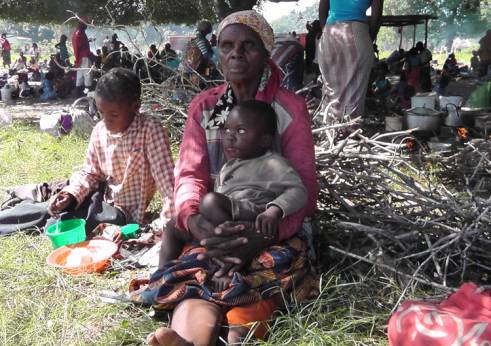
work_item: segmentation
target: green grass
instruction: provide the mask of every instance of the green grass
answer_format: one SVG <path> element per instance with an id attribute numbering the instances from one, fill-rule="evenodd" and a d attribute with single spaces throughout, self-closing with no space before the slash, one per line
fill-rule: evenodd
<path id="1" fill-rule="evenodd" d="M 87 145 L 87 141 L 74 136 L 68 136 L 60 138 L 55 138 L 47 134 L 39 132 L 34 125 L 24 125 L 14 125 L 0 130 L 0 188 L 4 188 L 13 185 L 31 183 L 37 183 L 59 179 L 65 179 L 69 177 L 74 170 L 82 164 L 84 158 Z"/>
<path id="2" fill-rule="evenodd" d="M 130 279 L 148 273 L 132 270 L 117 271 L 113 270 L 101 275 L 70 276 L 45 265 L 45 259 L 52 249 L 49 241 L 44 235 L 19 233 L 14 235 L 0 238 L 0 345 L 10 346 L 15 345 L 144 345 L 144 337 L 162 324 L 150 318 L 148 309 L 130 304 L 104 304 L 99 296 L 102 291 L 126 292 Z M 333 272 L 322 276 L 322 293 L 318 299 L 310 303 L 294 304 L 277 318 L 271 330 L 271 337 L 265 342 L 249 340 L 246 344 L 272 345 L 386 345 L 385 326 L 391 310 L 401 295 L 401 286 L 391 279 L 382 279 L 375 273 L 369 277 L 347 277 Z M 57 139 L 39 132 L 34 125 L 16 125 L 0 130 L 0 187 L 67 178 L 82 163 L 87 142 L 74 136 L 68 136 Z"/>

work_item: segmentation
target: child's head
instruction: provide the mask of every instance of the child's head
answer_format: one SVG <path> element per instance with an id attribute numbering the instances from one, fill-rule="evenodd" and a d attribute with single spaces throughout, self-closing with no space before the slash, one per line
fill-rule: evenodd
<path id="1" fill-rule="evenodd" d="M 277 116 L 270 104 L 261 101 L 253 100 L 249 100 L 240 103 L 234 107 L 228 117 L 224 127 L 224 148 L 229 158 L 249 159 L 258 157 L 262 155 L 271 148 L 274 137 L 277 131 Z"/>
<path id="2" fill-rule="evenodd" d="M 141 101 L 141 84 L 139 78 L 133 71 L 122 68 L 113 68 L 99 79 L 95 91 L 95 98 L 97 107 L 106 127 L 110 133 L 120 133 L 125 131 L 131 124 L 140 107 Z"/>

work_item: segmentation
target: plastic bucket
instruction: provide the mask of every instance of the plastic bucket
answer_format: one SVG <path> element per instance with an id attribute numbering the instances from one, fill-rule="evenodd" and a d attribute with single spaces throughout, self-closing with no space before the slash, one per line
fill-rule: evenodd
<path id="1" fill-rule="evenodd" d="M 411 100 L 411 108 L 421 107 L 426 108 L 435 109 L 436 103 L 436 94 L 432 93 L 425 93 L 423 94 L 418 94 L 412 97 Z"/>
<path id="2" fill-rule="evenodd" d="M 46 229 L 45 233 L 50 239 L 52 243 L 53 248 L 56 249 L 62 246 L 67 245 L 78 243 L 85 241 L 86 237 L 85 228 L 85 220 L 81 219 L 70 219 L 68 220 L 63 220 L 51 225 Z"/>
<path id="3" fill-rule="evenodd" d="M 121 228 L 121 233 L 125 239 L 134 238 L 136 237 L 136 234 L 139 229 L 139 225 L 137 224 L 128 224 L 122 227 Z"/>
<path id="4" fill-rule="evenodd" d="M 6 84 L 1 90 L 0 88 L 1 97 L 2 101 L 6 103 L 7 104 L 12 104 L 12 89 Z"/>

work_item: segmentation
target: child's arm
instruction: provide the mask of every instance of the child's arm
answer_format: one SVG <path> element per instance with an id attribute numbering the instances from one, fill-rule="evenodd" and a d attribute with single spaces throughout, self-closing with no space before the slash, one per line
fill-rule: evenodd
<path id="1" fill-rule="evenodd" d="M 149 162 L 152 176 L 154 179 L 161 196 L 162 208 L 161 217 L 166 220 L 168 220 L 175 216 L 175 212 L 173 199 L 174 183 L 174 177 L 173 172 L 174 166 L 171 153 L 171 148 L 166 129 L 161 124 L 157 124 L 152 126 L 147 137 L 146 136 L 147 144 L 146 148 L 147 152 L 146 158 Z"/>
<path id="2" fill-rule="evenodd" d="M 73 174 L 69 181 L 69 185 L 61 191 L 66 192 L 74 197 L 77 203 L 77 206 L 83 202 L 89 193 L 95 190 L 98 186 L 99 182 L 105 181 L 105 175 L 102 170 L 101 167 L 98 153 L 102 150 L 100 145 L 99 134 L 100 126 L 96 126 L 93 131 L 89 143 L 84 163 L 82 168 L 80 171 Z"/>
<path id="3" fill-rule="evenodd" d="M 270 205 L 264 212 L 258 215 L 255 222 L 255 226 L 256 230 L 260 232 L 264 235 L 271 239 L 276 238 L 277 234 L 277 229 L 279 221 L 283 215 L 283 211 L 279 207 L 275 205 Z"/>
<path id="4" fill-rule="evenodd" d="M 279 193 L 277 197 L 266 205 L 266 210 L 257 216 L 255 224 L 256 230 L 260 232 L 267 237 L 272 239 L 276 238 L 278 225 L 281 218 L 288 216 L 305 207 L 307 200 L 307 192 L 300 178 L 294 169 L 282 158 L 279 157 L 275 160 L 270 162 L 268 172 L 274 180 L 268 188 Z"/>
<path id="5" fill-rule="evenodd" d="M 74 202 L 75 202 L 75 198 L 70 194 L 66 192 L 62 191 L 60 192 L 54 196 L 54 198 L 50 200 L 48 207 L 48 213 L 52 216 L 56 216 L 61 212 L 63 211 Z"/>

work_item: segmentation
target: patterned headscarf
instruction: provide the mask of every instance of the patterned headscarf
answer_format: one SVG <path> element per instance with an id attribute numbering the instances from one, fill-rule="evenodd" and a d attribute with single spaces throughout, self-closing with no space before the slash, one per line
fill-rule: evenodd
<path id="1" fill-rule="evenodd" d="M 273 47 L 274 41 L 274 36 L 273 29 L 262 15 L 257 12 L 253 10 L 246 10 L 233 13 L 225 18 L 219 25 L 217 37 L 220 38 L 220 35 L 224 28 L 230 25 L 235 24 L 241 24 L 245 25 L 249 27 L 257 33 L 261 39 L 267 51 L 271 53 Z"/>

